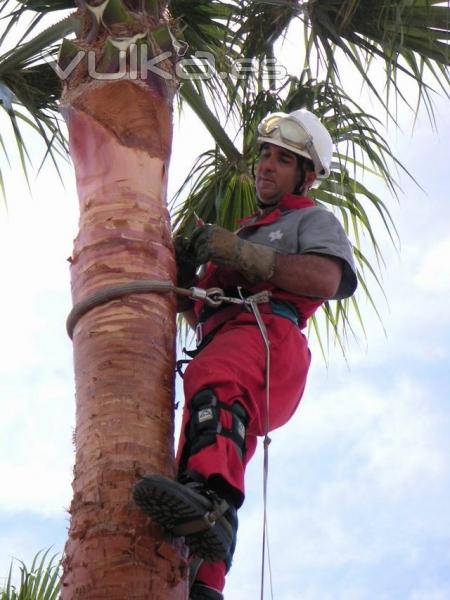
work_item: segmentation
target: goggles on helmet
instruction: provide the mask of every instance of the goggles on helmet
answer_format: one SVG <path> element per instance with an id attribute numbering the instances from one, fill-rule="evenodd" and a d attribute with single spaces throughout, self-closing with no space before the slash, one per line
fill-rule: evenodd
<path id="1" fill-rule="evenodd" d="M 305 128 L 296 120 L 290 117 L 285 113 L 272 113 L 262 120 L 258 126 L 258 132 L 260 136 L 272 138 L 292 147 L 295 153 L 295 149 L 303 153 L 306 153 L 313 162 L 315 167 L 319 173 L 324 171 L 323 165 L 314 147 L 313 138 Z"/>

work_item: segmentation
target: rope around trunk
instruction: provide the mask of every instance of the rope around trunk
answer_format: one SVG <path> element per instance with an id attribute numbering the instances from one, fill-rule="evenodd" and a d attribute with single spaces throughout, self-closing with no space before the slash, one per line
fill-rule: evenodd
<path id="1" fill-rule="evenodd" d="M 271 292 L 263 291 L 246 298 L 237 298 L 224 296 L 224 291 L 217 287 L 206 289 L 195 287 L 187 288 L 177 287 L 170 281 L 146 280 L 139 280 L 131 282 L 109 286 L 94 293 L 75 305 L 70 312 L 66 322 L 66 329 L 70 339 L 73 339 L 74 328 L 81 317 L 95 307 L 131 294 L 166 293 L 173 292 L 179 295 L 191 298 L 195 300 L 202 300 L 212 307 L 218 307 L 224 302 L 249 305 L 253 303 L 269 302 Z"/>
<path id="2" fill-rule="evenodd" d="M 162 293 L 174 292 L 184 296 L 192 296 L 192 291 L 188 289 L 176 287 L 171 281 L 143 280 L 126 283 L 113 285 L 98 291 L 89 296 L 75 305 L 70 312 L 66 322 L 66 329 L 69 336 L 72 340 L 75 326 L 81 317 L 95 307 L 131 294 Z"/>

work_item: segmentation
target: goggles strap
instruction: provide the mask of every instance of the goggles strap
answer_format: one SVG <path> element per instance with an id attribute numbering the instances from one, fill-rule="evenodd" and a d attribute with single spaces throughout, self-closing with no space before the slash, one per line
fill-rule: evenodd
<path id="1" fill-rule="evenodd" d="M 302 195 L 304 191 L 304 187 L 306 176 L 306 169 L 305 165 L 302 161 L 300 164 L 301 178 L 298 182 L 295 188 L 293 193 L 295 194 Z"/>
<path id="2" fill-rule="evenodd" d="M 323 174 L 325 170 L 321 160 L 316 150 L 312 139 L 310 139 L 305 145 L 306 149 L 310 156 L 315 167 L 320 169 L 318 173 L 316 174 Z"/>

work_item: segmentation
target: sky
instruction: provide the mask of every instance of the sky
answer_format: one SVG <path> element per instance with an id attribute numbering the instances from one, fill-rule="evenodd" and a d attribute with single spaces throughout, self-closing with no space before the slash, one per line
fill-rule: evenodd
<path id="1" fill-rule="evenodd" d="M 449 400 L 450 316 L 446 294 L 450 292 L 450 205 L 448 201 L 450 141 L 450 119 L 447 102 L 438 99 L 436 132 L 422 113 L 412 133 L 410 118 L 402 118 L 403 132 L 390 132 L 391 147 L 423 187 L 424 191 L 402 174 L 399 203 L 379 183 L 374 184 L 393 214 L 400 235 L 401 249 L 394 249 L 378 223 L 376 230 L 382 241 L 386 267 L 382 273 L 386 299 L 379 293 L 376 302 L 386 331 L 359 292 L 366 333 L 349 342 L 346 361 L 338 349 L 332 349 L 326 366 L 315 341 L 311 340 L 313 363 L 302 404 L 289 424 L 271 435 L 268 518 L 273 589 L 275 600 L 448 600 L 450 596 L 450 419 Z M 52 546 L 54 553 L 62 553 L 68 523 L 66 510 L 70 504 L 73 455 L 74 401 L 71 344 L 65 332 L 65 320 L 71 306 L 68 259 L 77 228 L 77 203 L 70 165 L 63 168 L 64 189 L 50 167 L 32 181 L 32 198 L 19 170 L 7 172 L 8 205 L 0 207 L 0 403 L 0 580 L 7 575 L 11 559 L 18 558 L 28 563 L 39 550 Z M 247 471 L 247 500 L 240 514 L 238 546 L 225 591 L 226 600 L 247 600 L 260 597 L 262 510 L 262 448 Z M 169 194 L 176 190 L 204 142 L 193 117 L 187 114 L 181 129 L 176 119 Z"/>

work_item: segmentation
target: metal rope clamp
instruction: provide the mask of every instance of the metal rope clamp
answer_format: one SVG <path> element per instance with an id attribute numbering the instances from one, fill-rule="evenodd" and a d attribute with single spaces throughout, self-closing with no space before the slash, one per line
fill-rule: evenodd
<path id="1" fill-rule="evenodd" d="M 226 299 L 223 294 L 224 293 L 222 289 L 217 287 L 213 288 L 206 289 L 195 287 L 190 287 L 190 297 L 195 300 L 204 300 L 210 307 L 216 308 L 220 306 Z"/>

